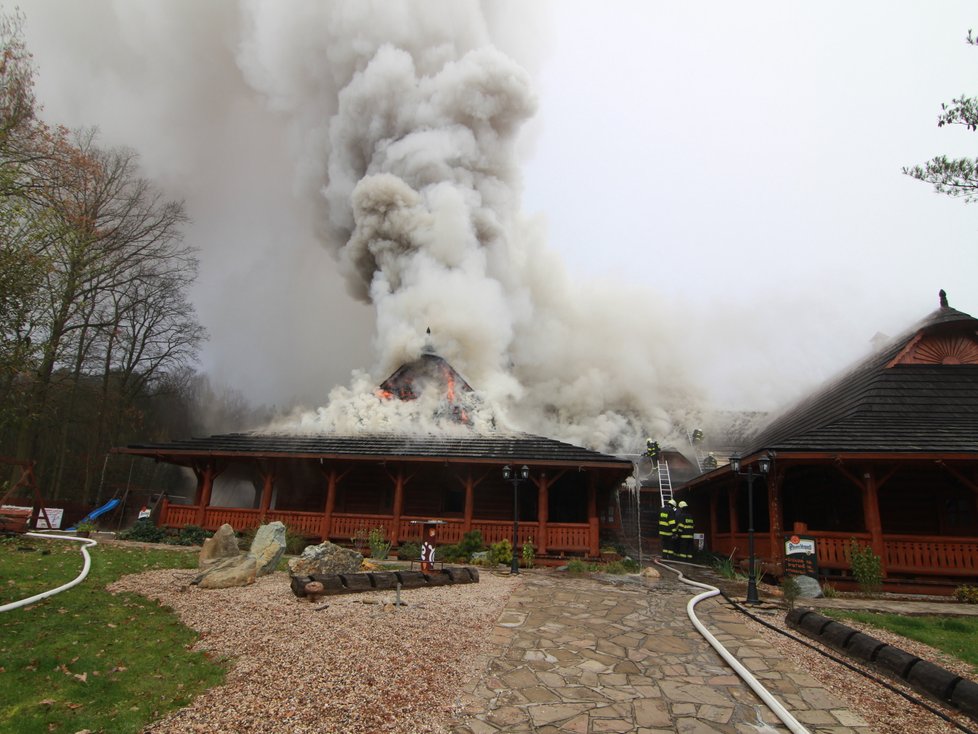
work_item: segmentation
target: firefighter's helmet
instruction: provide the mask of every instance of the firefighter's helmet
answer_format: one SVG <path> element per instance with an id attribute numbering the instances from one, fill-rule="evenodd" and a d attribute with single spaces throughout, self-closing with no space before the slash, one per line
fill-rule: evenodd
<path id="1" fill-rule="evenodd" d="M 678 505 L 678 506 L 680 509 L 688 507 L 688 505 L 686 501 L 680 501 Z"/>
<path id="2" fill-rule="evenodd" d="M 671 499 L 666 503 L 675 508 L 677 505 L 676 501 L 675 499 Z"/>

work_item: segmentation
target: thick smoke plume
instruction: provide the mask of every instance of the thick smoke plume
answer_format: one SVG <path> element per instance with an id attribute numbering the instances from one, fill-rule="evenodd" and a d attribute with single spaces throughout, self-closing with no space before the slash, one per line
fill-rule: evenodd
<path id="1" fill-rule="evenodd" d="M 531 75 L 515 60 L 533 43 L 513 35 L 513 29 L 534 28 L 524 4 L 462 1 L 388 2 L 349 1 L 300 4 L 249 2 L 212 9 L 203 22 L 214 36 L 197 38 L 216 63 L 172 98 L 197 101 L 204 108 L 220 103 L 231 130 L 274 135 L 273 151 L 285 140 L 292 160 L 291 182 L 268 181 L 270 207 L 291 183 L 295 209 L 309 216 L 322 243 L 336 257 L 350 295 L 372 305 L 376 316 L 375 359 L 369 373 L 356 373 L 349 386 L 336 388 L 320 410 L 302 411 L 276 428 L 303 430 L 435 430 L 427 415 L 428 397 L 408 407 L 377 398 L 376 385 L 401 364 L 419 356 L 430 326 L 432 346 L 479 390 L 486 416 L 475 421 L 476 430 L 505 426 L 540 433 L 605 450 L 639 451 L 647 434 L 665 441 L 684 427 L 683 412 L 695 408 L 679 334 L 649 315 L 667 312 L 652 293 L 625 291 L 616 283 L 574 283 L 545 241 L 542 225 L 527 220 L 520 209 L 520 151 L 536 106 Z M 142 19 L 125 3 L 114 7 L 118 23 L 146 48 L 146 23 L 173 29 L 198 28 L 197 4 L 147 3 Z M 274 362 L 309 362 L 306 343 L 321 341 L 309 326 L 290 333 L 296 358 Z M 157 162 L 159 171 L 183 170 L 192 179 L 195 145 L 173 155 L 181 164 Z M 141 60 L 146 78 L 160 78 L 165 65 L 150 56 Z M 175 150 L 180 128 L 157 129 Z M 614 203 L 596 190 L 593 205 L 614 212 Z M 257 157 L 264 155 L 262 138 L 251 139 Z"/>

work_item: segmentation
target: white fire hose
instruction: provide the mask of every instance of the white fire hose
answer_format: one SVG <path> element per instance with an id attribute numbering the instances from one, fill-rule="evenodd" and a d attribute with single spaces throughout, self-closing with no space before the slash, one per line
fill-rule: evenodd
<path id="1" fill-rule="evenodd" d="M 759 682 L 709 631 L 696 616 L 694 609 L 699 602 L 720 594 L 720 590 L 715 587 L 688 579 L 677 569 L 656 560 L 655 563 L 677 574 L 680 581 L 686 584 L 708 590 L 688 600 L 687 613 L 695 628 L 746 683 L 756 695 L 760 698 L 793 734 L 811 734 L 808 730 L 778 701 Z"/>
<path id="2" fill-rule="evenodd" d="M 61 586 L 24 599 L 0 606 L 0 612 L 5 612 L 32 604 L 71 588 L 81 583 L 88 575 L 91 565 L 91 558 L 88 552 L 88 547 L 97 545 L 96 541 L 89 538 L 81 538 L 73 536 L 53 535 L 38 533 L 25 533 L 26 536 L 49 539 L 65 540 L 81 542 L 80 551 L 84 560 L 83 568 L 80 574 L 73 580 Z"/>

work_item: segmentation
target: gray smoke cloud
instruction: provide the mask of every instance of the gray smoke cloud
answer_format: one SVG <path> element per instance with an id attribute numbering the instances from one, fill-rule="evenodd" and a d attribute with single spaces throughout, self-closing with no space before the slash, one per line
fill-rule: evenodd
<path id="1" fill-rule="evenodd" d="M 268 381 L 295 386 L 293 398 L 315 402 L 329 384 L 341 383 L 318 410 L 300 410 L 277 428 L 307 430 L 429 429 L 422 399 L 411 409 L 377 398 L 375 386 L 396 367 L 420 355 L 430 326 L 433 346 L 479 390 L 493 425 L 517 427 L 605 450 L 638 451 L 646 436 L 678 437 L 700 394 L 687 378 L 691 359 L 676 319 L 647 317 L 671 312 L 652 292 L 624 290 L 617 282 L 573 282 L 545 238 L 544 227 L 521 213 L 520 156 L 533 134 L 535 103 L 531 73 L 542 53 L 540 12 L 518 3 L 344 1 L 296 4 L 251 1 L 238 3 L 127 2 L 69 7 L 40 1 L 26 3 L 27 20 L 48 14 L 47 23 L 61 23 L 87 78 L 87 99 L 67 91 L 71 73 L 61 72 L 62 90 L 40 89 L 72 123 L 100 124 L 110 142 L 125 142 L 142 151 L 149 172 L 187 200 L 204 248 L 198 308 L 215 341 L 210 369 L 233 381 L 259 386 Z M 373 339 L 371 357 L 364 348 L 369 334 Z M 369 373 L 350 371 L 369 362 Z"/>

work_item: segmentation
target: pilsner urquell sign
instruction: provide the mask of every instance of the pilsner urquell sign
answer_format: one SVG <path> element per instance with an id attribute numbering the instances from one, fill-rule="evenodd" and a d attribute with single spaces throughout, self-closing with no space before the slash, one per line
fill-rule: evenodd
<path id="1" fill-rule="evenodd" d="M 816 542 L 814 538 L 794 535 L 785 538 L 785 573 L 789 575 L 804 575 L 817 578 L 817 567 Z"/>

